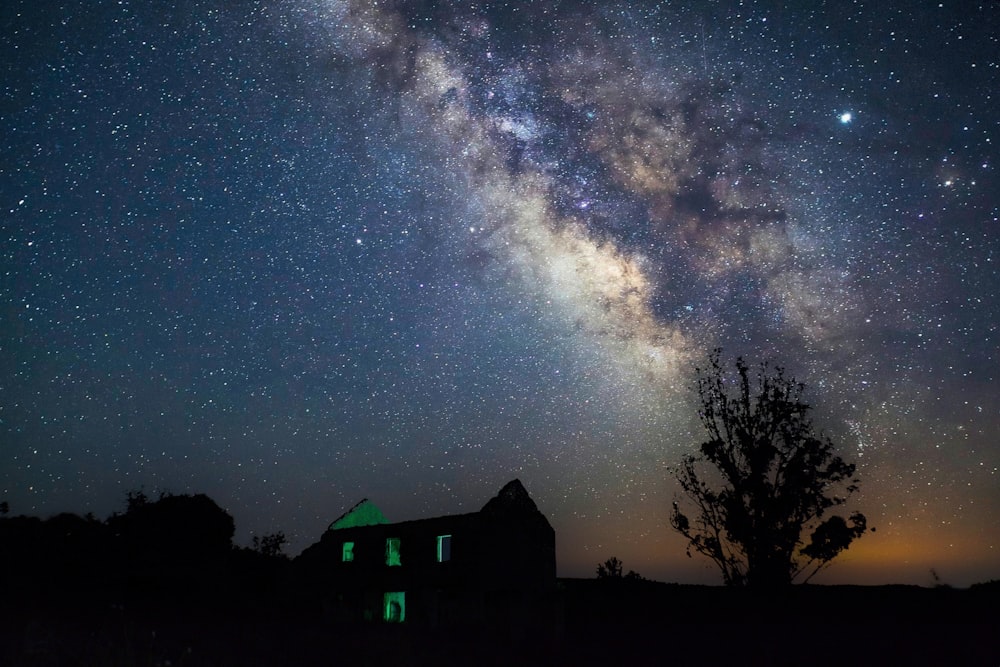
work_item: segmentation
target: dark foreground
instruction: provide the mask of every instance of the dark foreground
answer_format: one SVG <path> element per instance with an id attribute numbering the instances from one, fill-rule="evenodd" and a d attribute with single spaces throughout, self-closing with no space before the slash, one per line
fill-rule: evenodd
<path id="1" fill-rule="evenodd" d="M 797 587 L 779 594 L 757 595 L 738 590 L 629 581 L 561 580 L 553 597 L 550 627 L 524 627 L 515 618 L 487 627 L 426 628 L 375 623 L 345 625 L 332 622 L 308 598 L 285 595 L 281 590 L 199 591 L 161 590 L 109 595 L 68 591 L 3 596 L 0 618 L 0 665 L 226 666 L 247 665 L 499 665 L 522 664 L 569 665 L 878 665 L 1000 665 L 1000 584 L 981 585 L 966 590 L 908 587 Z"/>

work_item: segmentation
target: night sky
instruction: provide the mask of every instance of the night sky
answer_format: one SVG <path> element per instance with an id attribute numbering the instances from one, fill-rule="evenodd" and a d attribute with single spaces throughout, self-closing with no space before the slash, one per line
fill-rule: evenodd
<path id="1" fill-rule="evenodd" d="M 690 559 L 666 520 L 676 489 L 668 470 L 701 442 L 691 379 L 710 350 L 780 363 L 807 385 L 817 425 L 858 468 L 862 489 L 849 504 L 876 526 L 816 582 L 932 584 L 931 569 L 953 586 L 1000 577 L 1000 275 L 1000 2 L 530 2 L 314 0 L 172 2 L 7 0 L 0 4 L 0 305 L 0 496 L 16 515 L 122 510 L 126 491 L 207 493 L 236 518 L 237 541 L 283 529 L 293 555 L 318 538 L 329 522 L 367 496 L 393 521 L 477 510 L 508 480 L 519 477 L 556 530 L 560 576 L 593 576 L 597 563 L 615 555 L 646 577 L 681 582 L 720 582 L 706 562 Z"/>

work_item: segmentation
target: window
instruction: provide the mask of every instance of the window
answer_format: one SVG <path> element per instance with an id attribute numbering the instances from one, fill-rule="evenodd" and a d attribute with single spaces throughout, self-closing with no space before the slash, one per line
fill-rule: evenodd
<path id="1" fill-rule="evenodd" d="M 401 559 L 400 550 L 401 542 L 400 538 L 387 538 L 386 543 L 386 564 L 390 566 L 401 566 Z"/>
<path id="2" fill-rule="evenodd" d="M 383 618 L 385 622 L 394 623 L 402 623 L 405 619 L 405 592 L 386 592 L 384 595 L 384 605 Z"/>
<path id="3" fill-rule="evenodd" d="M 354 542 L 348 541 L 343 542 L 342 555 L 342 562 L 352 562 L 354 559 Z"/>
<path id="4" fill-rule="evenodd" d="M 437 562 L 441 563 L 446 562 L 451 560 L 451 545 L 452 535 L 441 535 L 437 537 Z"/>

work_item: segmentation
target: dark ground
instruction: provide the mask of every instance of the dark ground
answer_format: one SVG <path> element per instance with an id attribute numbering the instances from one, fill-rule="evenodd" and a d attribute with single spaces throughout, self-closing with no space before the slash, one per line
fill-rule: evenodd
<path id="1" fill-rule="evenodd" d="M 377 624 L 338 625 L 324 618 L 320 609 L 276 592 L 234 591 L 148 591 L 128 596 L 50 591 L 41 594 L 4 596 L 0 613 L 0 665 L 226 666 L 247 665 L 498 665 L 521 664 L 570 665 L 1000 665 L 1000 584 L 982 585 L 965 590 L 895 586 L 877 587 L 796 587 L 778 594 L 759 595 L 743 590 L 624 581 L 561 580 L 553 604 L 553 627 L 468 627 L 459 632 Z"/>
<path id="2" fill-rule="evenodd" d="M 233 546 L 233 519 L 206 496 L 163 496 L 154 502 L 141 493 L 129 493 L 126 511 L 102 521 L 67 513 L 46 519 L 4 516 L 0 502 L 0 666 L 223 667 L 233 666 L 408 665 L 668 665 L 672 667 L 726 665 L 931 665 L 1000 667 L 1000 581 L 960 590 L 948 588 L 799 586 L 765 594 L 742 589 L 673 585 L 628 578 L 560 579 L 552 592 L 529 598 L 496 593 L 470 617 L 470 609 L 458 610 L 447 627 L 423 628 L 415 608 L 402 625 L 333 622 L 331 595 L 313 569 L 280 556 L 280 540 L 256 550 Z"/>

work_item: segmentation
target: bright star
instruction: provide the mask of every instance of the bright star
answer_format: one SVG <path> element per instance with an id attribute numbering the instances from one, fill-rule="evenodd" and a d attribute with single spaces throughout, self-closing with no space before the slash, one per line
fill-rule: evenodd
<path id="1" fill-rule="evenodd" d="M 842 112 L 838 117 L 840 122 L 845 125 L 850 123 L 853 119 L 853 114 L 850 112 Z"/>

